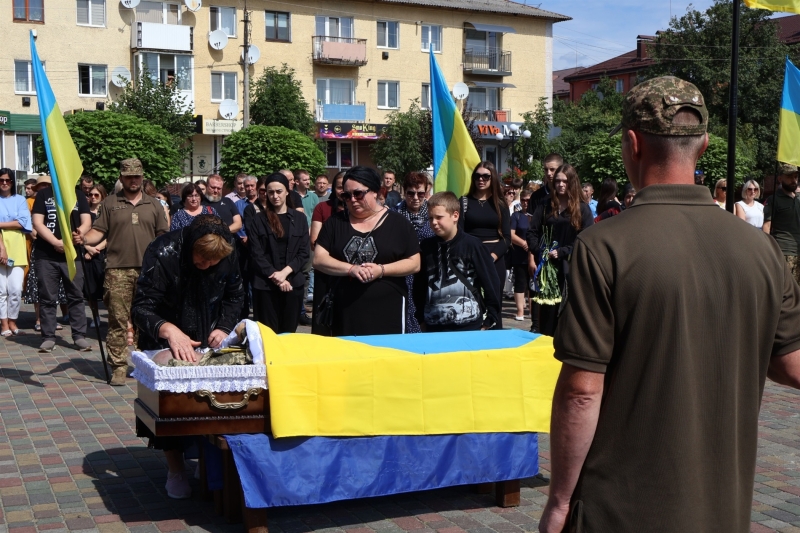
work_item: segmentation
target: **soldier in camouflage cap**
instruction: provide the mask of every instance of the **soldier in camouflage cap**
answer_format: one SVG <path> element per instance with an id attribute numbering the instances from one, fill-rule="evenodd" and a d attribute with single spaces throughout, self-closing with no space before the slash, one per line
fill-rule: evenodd
<path id="1" fill-rule="evenodd" d="M 131 158 L 120 161 L 120 176 L 143 176 L 144 172 L 142 162 L 137 158 Z"/>
<path id="2" fill-rule="evenodd" d="M 693 84 L 672 76 L 666 76 L 649 80 L 632 88 L 624 98 L 622 113 L 622 122 L 611 131 L 610 135 L 615 135 L 622 127 L 655 135 L 672 136 L 692 136 L 706 133 L 708 121 L 708 114 L 702 94 Z M 674 123 L 673 119 L 680 110 L 688 108 L 696 110 L 701 119 L 699 124 Z"/>
<path id="3" fill-rule="evenodd" d="M 786 163 L 779 163 L 779 175 L 789 175 L 794 174 L 798 172 L 798 167 L 794 165 Z"/>
<path id="4" fill-rule="evenodd" d="M 800 199 L 797 195 L 798 181 L 798 166 L 781 162 L 778 167 L 778 181 L 780 186 L 773 195 L 766 199 L 764 210 L 764 224 L 762 229 L 774 237 L 784 254 L 785 259 L 796 281 L 800 284 Z"/>

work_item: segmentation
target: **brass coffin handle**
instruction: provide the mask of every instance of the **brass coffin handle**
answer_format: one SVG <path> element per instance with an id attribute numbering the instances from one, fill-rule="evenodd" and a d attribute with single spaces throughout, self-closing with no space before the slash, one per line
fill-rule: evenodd
<path id="1" fill-rule="evenodd" d="M 211 405 L 212 406 L 218 409 L 225 410 L 237 410 L 245 407 L 248 405 L 251 396 L 257 396 L 260 389 L 256 388 L 253 388 L 244 393 L 242 401 L 233 403 L 221 403 L 217 401 L 214 395 L 211 391 L 205 390 L 196 391 L 195 393 L 197 397 L 207 397 Z"/>

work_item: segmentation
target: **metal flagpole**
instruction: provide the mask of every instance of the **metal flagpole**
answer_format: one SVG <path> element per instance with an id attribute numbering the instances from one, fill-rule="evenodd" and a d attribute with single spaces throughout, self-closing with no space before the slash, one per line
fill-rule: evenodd
<path id="1" fill-rule="evenodd" d="M 734 209 L 735 191 L 736 140 L 738 105 L 738 73 L 740 29 L 740 0 L 733 0 L 733 28 L 730 89 L 729 102 L 728 133 L 727 181 L 726 209 L 733 214 Z"/>

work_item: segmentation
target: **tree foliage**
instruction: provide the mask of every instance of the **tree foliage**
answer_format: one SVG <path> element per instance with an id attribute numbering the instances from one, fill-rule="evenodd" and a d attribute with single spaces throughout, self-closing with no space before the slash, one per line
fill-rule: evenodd
<path id="1" fill-rule="evenodd" d="M 656 59 L 656 64 L 647 71 L 646 76 L 673 75 L 694 83 L 704 95 L 710 116 L 708 131 L 727 139 L 731 59 L 732 11 L 732 0 L 715 0 L 714 4 L 703 12 L 691 9 L 682 17 L 672 19 L 669 30 L 661 33 L 650 49 L 650 56 Z M 777 142 L 777 132 L 785 56 L 798 56 L 798 52 L 779 41 L 776 24 L 770 20 L 772 12 L 743 7 L 741 11 L 738 110 L 739 131 L 737 141 L 754 144 L 756 160 L 761 171 L 773 171 Z M 750 129 L 742 129 L 740 125 L 749 125 Z"/>
<path id="2" fill-rule="evenodd" d="M 281 126 L 310 136 L 314 131 L 314 117 L 302 94 L 302 86 L 300 81 L 296 79 L 295 69 L 284 63 L 279 70 L 274 67 L 266 67 L 261 76 L 253 81 L 250 92 L 251 96 L 250 111 L 251 123 L 266 126 Z"/>
<path id="3" fill-rule="evenodd" d="M 222 165 L 219 173 L 228 180 L 233 180 L 237 174 L 242 173 L 258 176 L 264 176 L 285 168 L 293 169 L 302 168 L 307 169 L 313 176 L 324 172 L 327 158 L 311 138 L 304 134 L 284 127 L 253 125 L 230 135 L 222 146 L 221 153 Z"/>
<path id="4" fill-rule="evenodd" d="M 724 138 L 714 134 L 709 134 L 709 144 L 706 152 L 702 155 L 697 164 L 697 168 L 704 171 L 706 178 L 706 185 L 712 188 L 714 183 L 718 180 L 727 178 L 727 161 L 728 143 Z M 747 144 L 737 143 L 736 154 L 735 181 L 737 186 L 742 185 L 746 179 L 750 178 L 756 163 L 753 152 Z"/>
<path id="5" fill-rule="evenodd" d="M 424 170 L 433 164 L 433 158 L 431 125 L 431 112 L 419 107 L 419 100 L 415 99 L 411 103 L 407 111 L 395 111 L 389 114 L 387 128 L 385 134 L 371 146 L 371 157 L 379 168 L 393 170 L 400 182 L 409 172 Z"/>
<path id="6" fill-rule="evenodd" d="M 136 157 L 141 160 L 144 168 L 145 176 L 159 186 L 167 183 L 182 175 L 182 154 L 177 148 L 173 137 L 162 128 L 136 116 L 106 111 L 78 113 L 66 116 L 65 121 L 82 162 L 85 172 L 111 190 L 119 176 L 119 163 L 124 159 Z M 43 162 L 37 170 L 45 172 L 49 171 L 42 138 L 38 136 L 36 144 L 36 160 Z"/>
<path id="7" fill-rule="evenodd" d="M 580 149 L 578 158 L 576 162 L 576 167 L 582 182 L 588 181 L 594 184 L 595 188 L 599 189 L 599 185 L 605 178 L 614 178 L 620 186 L 629 181 L 623 163 L 621 151 L 621 135 L 609 137 L 608 132 L 600 131 L 593 135 L 585 145 Z"/>
<path id="8" fill-rule="evenodd" d="M 514 147 L 514 165 L 523 175 L 523 180 L 527 183 L 528 181 L 543 180 L 542 160 L 550 153 L 551 149 L 549 138 L 550 128 L 552 121 L 552 113 L 548 106 L 548 98 L 540 98 L 537 109 L 523 113 L 523 122 L 522 131 L 527 130 L 531 132 L 530 138 L 526 140 L 519 140 Z"/>

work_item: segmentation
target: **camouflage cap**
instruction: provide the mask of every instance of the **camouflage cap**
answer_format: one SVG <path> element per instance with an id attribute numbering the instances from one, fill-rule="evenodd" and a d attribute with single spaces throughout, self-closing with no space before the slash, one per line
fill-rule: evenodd
<path id="1" fill-rule="evenodd" d="M 121 161 L 120 166 L 120 176 L 143 176 L 144 172 L 142 162 L 137 158 L 130 158 Z"/>
<path id="2" fill-rule="evenodd" d="M 794 165 L 786 163 L 779 163 L 779 175 L 790 175 L 798 172 L 798 167 Z"/>
<path id="3" fill-rule="evenodd" d="M 656 135 L 675 136 L 690 136 L 703 134 L 707 131 L 708 115 L 702 93 L 692 84 L 673 76 L 665 76 L 646 81 L 632 88 L 624 98 L 621 123 L 611 131 L 610 135 L 616 134 L 622 127 Z M 688 107 L 697 111 L 701 117 L 701 123 L 695 125 L 673 124 L 672 120 L 678 111 Z"/>

